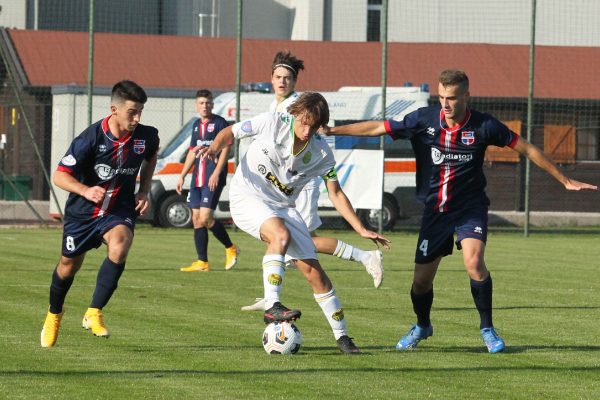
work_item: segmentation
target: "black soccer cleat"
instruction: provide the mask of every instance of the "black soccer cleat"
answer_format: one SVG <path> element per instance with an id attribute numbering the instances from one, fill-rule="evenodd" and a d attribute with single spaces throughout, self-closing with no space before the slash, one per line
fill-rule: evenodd
<path id="1" fill-rule="evenodd" d="M 279 302 L 275 302 L 272 307 L 264 311 L 264 320 L 265 324 L 269 324 L 273 322 L 287 321 L 290 322 L 300 318 L 301 314 L 301 310 L 291 310 L 286 307 Z"/>
<path id="2" fill-rule="evenodd" d="M 342 353 L 349 354 L 358 354 L 360 353 L 360 349 L 354 344 L 352 338 L 346 335 L 345 335 L 337 339 L 337 344 L 338 348 Z"/>

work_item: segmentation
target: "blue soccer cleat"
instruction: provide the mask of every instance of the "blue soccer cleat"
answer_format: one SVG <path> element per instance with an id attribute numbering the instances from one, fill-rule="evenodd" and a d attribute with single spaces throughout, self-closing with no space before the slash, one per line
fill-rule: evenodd
<path id="1" fill-rule="evenodd" d="M 503 351 L 505 347 L 505 343 L 503 339 L 499 337 L 493 326 L 488 328 L 484 328 L 480 330 L 483 339 L 490 354 L 491 353 L 497 353 Z"/>
<path id="2" fill-rule="evenodd" d="M 396 346 L 396 350 L 409 350 L 417 347 L 418 343 L 422 340 L 424 340 L 433 335 L 433 328 L 431 325 L 427 328 L 423 328 L 416 324 L 411 327 L 409 331 L 405 336 L 400 339 Z"/>

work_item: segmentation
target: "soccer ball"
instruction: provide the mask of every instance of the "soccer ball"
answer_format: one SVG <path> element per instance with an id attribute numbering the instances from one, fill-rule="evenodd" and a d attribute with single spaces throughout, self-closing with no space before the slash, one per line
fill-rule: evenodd
<path id="1" fill-rule="evenodd" d="M 289 322 L 273 322 L 266 326 L 262 339 L 263 346 L 266 352 L 270 354 L 296 354 L 300 348 L 302 342 L 301 333 L 295 325 Z"/>

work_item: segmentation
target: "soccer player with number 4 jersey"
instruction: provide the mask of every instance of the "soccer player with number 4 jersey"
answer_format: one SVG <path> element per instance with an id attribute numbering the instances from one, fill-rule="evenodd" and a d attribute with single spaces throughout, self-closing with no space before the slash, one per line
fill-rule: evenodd
<path id="1" fill-rule="evenodd" d="M 472 296 L 480 317 L 480 333 L 489 353 L 496 353 L 505 349 L 505 342 L 497 333 L 492 321 L 492 279 L 484 260 L 488 228 L 487 219 L 489 200 L 485 192 L 486 180 L 482 169 L 486 148 L 490 145 L 509 147 L 528 158 L 559 181 L 568 190 L 597 190 L 597 186 L 584 183 L 568 178 L 539 149 L 516 134 L 492 116 L 468 108 L 469 90 L 469 79 L 463 71 L 447 70 L 440 73 L 438 89 L 440 105 L 421 108 L 409 114 L 401 121 L 366 121 L 348 125 L 322 129 L 324 133 L 332 135 L 377 136 L 388 134 L 394 139 L 406 139 L 411 141 L 417 164 L 417 198 L 425 204 L 425 208 L 416 250 L 413 280 L 410 294 L 417 321 L 399 341 L 395 348 L 399 350 L 415 349 L 419 342 L 433 335 L 430 313 L 433 301 L 433 282 L 442 257 L 452 254 L 454 241 L 458 249 L 462 249 L 464 265 L 469 276 Z"/>
<path id="2" fill-rule="evenodd" d="M 233 178 L 229 195 L 232 218 L 237 226 L 249 234 L 266 243 L 267 248 L 262 261 L 264 296 L 265 301 L 264 322 L 291 321 L 300 317 L 301 311 L 287 308 L 280 301 L 280 293 L 284 276 L 285 254 L 297 260 L 296 265 L 312 287 L 315 300 L 321 308 L 331 327 L 339 349 L 344 353 L 351 354 L 360 352 L 347 333 L 344 312 L 339 299 L 330 280 L 318 261 L 316 249 L 307 226 L 295 206 L 296 197 L 307 182 L 317 176 L 322 176 L 326 183 L 331 201 L 340 213 L 361 236 L 388 247 L 389 241 L 381 235 L 365 229 L 336 179 L 335 162 L 332 151 L 316 132 L 319 127 L 326 126 L 329 119 L 329 109 L 326 100 L 319 93 L 305 92 L 286 110 L 290 113 L 265 113 L 233 125 L 221 132 L 209 147 L 196 148 L 198 155 L 213 158 L 235 138 L 254 137 Z"/>
<path id="3" fill-rule="evenodd" d="M 110 115 L 90 126 L 74 139 L 53 176 L 54 184 L 70 193 L 65 208 L 62 254 L 52 276 L 49 300 L 50 305 L 41 334 L 41 346 L 46 348 L 55 346 L 64 312 L 63 304 L 76 274 L 82 265 L 87 251 L 98 247 L 103 243 L 107 245 L 107 255 L 100 267 L 91 303 L 83 318 L 82 326 L 98 337 L 109 337 L 109 331 L 105 325 L 102 311 L 114 292 L 125 267 L 126 258 L 133 240 L 136 217 L 145 213 L 149 206 L 148 192 L 156 163 L 159 138 L 157 129 L 139 123 L 147 96 L 143 89 L 134 82 L 125 80 L 117 83 L 112 89 Z M 135 193 L 137 173 L 140 177 L 139 188 Z"/>

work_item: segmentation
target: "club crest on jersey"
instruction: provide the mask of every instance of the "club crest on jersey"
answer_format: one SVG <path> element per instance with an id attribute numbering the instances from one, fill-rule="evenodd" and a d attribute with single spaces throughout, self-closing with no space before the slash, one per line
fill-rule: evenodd
<path id="1" fill-rule="evenodd" d="M 105 144 L 100 144 L 98 147 L 98 152 L 101 153 L 105 152 L 107 148 Z"/>
<path id="2" fill-rule="evenodd" d="M 252 125 L 250 120 L 247 120 L 243 122 L 241 128 L 242 131 L 248 133 L 252 132 Z"/>
<path id="3" fill-rule="evenodd" d="M 461 140 L 463 144 L 467 145 L 471 145 L 475 142 L 475 138 L 474 131 L 462 131 L 461 136 Z"/>
<path id="4" fill-rule="evenodd" d="M 136 154 L 140 154 L 144 153 L 145 149 L 145 140 L 143 139 L 134 139 L 133 149 Z"/>
<path id="5" fill-rule="evenodd" d="M 311 161 L 312 157 L 312 153 L 309 151 L 305 153 L 302 159 L 302 160 L 304 164 L 308 164 Z"/>
<path id="6" fill-rule="evenodd" d="M 207 132 L 211 133 L 213 132 L 215 128 L 215 124 L 214 123 L 212 124 L 208 124 L 207 127 Z"/>
<path id="7" fill-rule="evenodd" d="M 76 165 L 77 162 L 74 156 L 70 154 L 62 158 L 61 163 L 66 166 L 72 166 Z"/>

